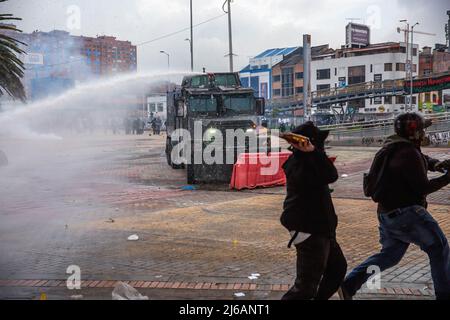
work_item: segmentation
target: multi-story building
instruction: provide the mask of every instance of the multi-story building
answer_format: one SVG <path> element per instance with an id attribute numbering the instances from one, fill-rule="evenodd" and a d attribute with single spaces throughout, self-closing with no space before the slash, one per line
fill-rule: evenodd
<path id="1" fill-rule="evenodd" d="M 327 90 L 365 82 L 401 79 L 406 77 L 406 43 L 389 42 L 389 43 L 372 44 L 361 48 L 351 48 L 343 47 L 337 50 L 330 49 L 328 45 L 312 47 L 311 53 L 312 57 L 311 68 L 311 91 Z M 289 98 L 301 101 L 303 94 L 303 53 L 301 47 L 277 64 L 272 68 L 272 101 Z M 350 102 L 341 107 L 345 109 L 349 107 L 362 114 L 381 114 L 406 111 L 408 107 L 405 96 L 387 96 L 380 98 L 366 99 Z M 418 57 L 418 45 L 413 45 L 413 64 L 412 68 L 413 76 L 417 75 Z M 417 111 L 417 98 L 413 96 L 413 109 Z M 331 112 L 329 105 L 327 109 Z"/>
<path id="2" fill-rule="evenodd" d="M 362 48 L 341 48 L 332 53 L 316 57 L 312 56 L 311 71 L 311 84 L 312 90 L 324 90 L 368 82 L 380 82 L 386 80 L 391 80 L 404 79 L 406 76 L 406 43 L 396 42 L 389 42 L 387 43 L 371 44 Z M 345 109 L 349 107 L 361 114 L 369 114 L 378 115 L 388 113 L 397 113 L 407 111 L 409 107 L 407 99 L 403 96 L 386 96 L 377 98 L 364 99 L 350 102 L 343 106 Z M 412 56 L 412 76 L 418 75 L 418 45 L 413 45 Z M 412 100 L 413 110 L 417 110 L 417 98 L 415 95 Z"/>
<path id="3" fill-rule="evenodd" d="M 167 95 L 161 94 L 153 94 L 148 96 L 147 97 L 147 115 L 148 119 L 151 119 L 159 117 L 162 121 L 164 123 L 167 119 Z"/>
<path id="4" fill-rule="evenodd" d="M 293 47 L 289 48 L 278 48 L 265 50 L 265 51 L 250 59 L 249 64 L 239 72 L 239 74 L 243 87 L 250 87 L 254 89 L 257 96 L 267 99 L 272 99 L 272 70 L 273 66 L 280 62 L 288 55 L 298 50 L 298 47 Z"/>
<path id="5" fill-rule="evenodd" d="M 86 57 L 86 63 L 91 66 L 91 71 L 95 74 L 104 75 L 108 75 L 123 72 L 136 71 L 137 65 L 137 61 L 136 46 L 132 45 L 130 41 L 122 41 L 118 40 L 114 37 L 106 36 L 100 36 L 96 38 L 86 37 L 81 37 L 78 39 L 81 43 L 80 48 L 80 54 Z"/>
<path id="6" fill-rule="evenodd" d="M 124 72 L 135 71 L 137 67 L 137 58 L 136 47 L 128 41 L 120 41 L 113 37 L 103 36 L 95 37 L 74 36 L 65 31 L 55 30 L 49 32 L 35 31 L 31 33 L 5 32 L 10 36 L 26 44 L 20 47 L 27 53 L 21 57 L 26 68 L 23 80 L 27 96 L 32 99 L 44 97 L 50 94 L 55 94 L 65 90 L 79 81 L 83 81 L 92 78 Z"/>
<path id="7" fill-rule="evenodd" d="M 300 47 L 274 66 L 272 70 L 272 96 L 274 100 L 281 98 L 300 97 L 303 93 L 303 48 Z M 317 57 L 321 55 L 333 52 L 327 44 L 322 46 L 312 47 L 311 51 L 313 57 Z"/>
<path id="8" fill-rule="evenodd" d="M 446 51 L 446 47 L 442 45 L 437 44 L 433 50 L 431 47 L 424 47 L 419 55 L 419 77 L 425 77 L 434 74 L 438 74 L 450 71 L 450 53 Z M 444 106 L 446 102 L 444 98 L 445 94 L 441 91 L 433 91 L 419 94 L 419 110 L 428 113 L 437 112 L 446 110 Z"/>

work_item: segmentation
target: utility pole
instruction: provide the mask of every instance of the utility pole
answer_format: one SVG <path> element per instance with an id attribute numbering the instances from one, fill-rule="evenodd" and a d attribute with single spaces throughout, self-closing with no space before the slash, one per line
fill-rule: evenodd
<path id="1" fill-rule="evenodd" d="M 190 45 L 191 63 L 191 72 L 193 72 L 194 68 L 193 51 L 193 40 L 193 11 L 192 0 L 190 0 Z"/>
<path id="2" fill-rule="evenodd" d="M 304 115 L 305 121 L 310 120 L 311 114 L 311 106 L 312 102 L 311 95 L 311 35 L 305 34 L 303 36 L 303 71 L 304 75 L 303 80 L 304 81 L 303 88 L 303 99 Z"/>
<path id="3" fill-rule="evenodd" d="M 405 67 L 406 75 L 405 81 L 409 81 L 411 87 L 409 95 L 409 103 L 407 104 L 408 108 L 406 109 L 411 109 L 412 112 L 412 92 L 413 76 L 413 72 L 412 68 L 413 66 L 414 40 L 413 33 L 430 36 L 436 36 L 436 34 L 419 31 L 414 31 L 415 26 L 419 24 L 418 22 L 413 26 L 411 28 L 407 20 L 400 20 L 400 22 L 406 22 L 406 29 L 397 28 L 397 33 L 404 32 L 404 34 L 406 45 L 406 63 Z M 409 36 L 411 33 L 411 49 L 409 42 Z M 410 59 L 409 57 L 410 54 Z M 418 69 L 418 64 L 417 67 Z"/>
<path id="4" fill-rule="evenodd" d="M 408 81 L 409 81 L 410 69 L 408 68 L 409 64 L 409 39 L 410 29 L 410 25 L 406 19 L 401 20 L 399 21 L 402 22 L 406 23 L 405 35 L 406 49 L 406 54 L 405 73 L 405 80 Z M 400 29 L 401 28 L 397 29 L 400 30 Z"/>
<path id="5" fill-rule="evenodd" d="M 450 10 L 448 11 L 447 12 L 448 18 L 448 22 L 445 27 L 446 36 L 447 44 L 448 48 L 447 46 L 447 50 L 450 54 Z"/>
<path id="6" fill-rule="evenodd" d="M 411 52 L 410 67 L 409 65 L 411 78 L 410 81 L 410 108 L 409 106 L 410 111 L 412 111 L 413 97 L 413 62 L 414 42 L 414 28 L 419 24 L 418 22 L 412 26 L 411 29 Z M 418 68 L 418 65 L 415 67 Z"/>
<path id="7" fill-rule="evenodd" d="M 229 55 L 229 64 L 230 72 L 233 72 L 233 55 L 232 38 L 232 34 L 231 15 L 231 1 L 233 0 L 225 0 L 225 1 L 222 7 L 223 11 L 228 14 L 228 24 L 229 44 L 229 52 L 228 57 Z M 227 11 L 224 9 L 225 5 L 226 3 L 227 5 Z"/>

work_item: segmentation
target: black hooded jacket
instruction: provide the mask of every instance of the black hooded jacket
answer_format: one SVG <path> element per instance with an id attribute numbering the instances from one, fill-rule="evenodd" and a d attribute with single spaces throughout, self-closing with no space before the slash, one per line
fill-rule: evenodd
<path id="1" fill-rule="evenodd" d="M 428 171 L 434 171 L 434 167 L 439 161 L 422 154 L 421 150 L 409 141 L 396 135 L 387 138 L 383 148 L 389 151 L 388 160 L 386 168 L 380 183 L 380 187 L 383 191 L 378 206 L 378 213 L 386 213 L 396 209 L 417 205 L 427 207 L 426 196 L 444 187 L 450 183 L 450 175 L 443 175 L 437 178 L 432 179 L 428 179 L 427 174 Z"/>
<path id="2" fill-rule="evenodd" d="M 338 174 L 336 168 L 325 152 L 317 149 L 310 153 L 304 153 L 296 149 L 283 166 L 287 181 L 287 195 L 284 203 L 283 212 L 280 219 L 282 225 L 290 231 L 296 231 L 324 236 L 332 238 L 336 236 L 337 219 L 331 197 L 329 184 L 338 180 Z"/>

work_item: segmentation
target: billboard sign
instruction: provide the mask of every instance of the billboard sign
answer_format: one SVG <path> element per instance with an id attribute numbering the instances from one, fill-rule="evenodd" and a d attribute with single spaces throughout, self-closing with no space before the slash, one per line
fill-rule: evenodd
<path id="1" fill-rule="evenodd" d="M 346 28 L 346 41 L 347 47 L 364 47 L 369 45 L 370 43 L 370 27 L 365 25 L 359 24 L 349 23 Z"/>

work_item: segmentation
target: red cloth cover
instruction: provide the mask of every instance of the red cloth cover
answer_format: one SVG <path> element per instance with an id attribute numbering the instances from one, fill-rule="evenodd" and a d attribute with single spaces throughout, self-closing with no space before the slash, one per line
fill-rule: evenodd
<path id="1" fill-rule="evenodd" d="M 247 189 L 253 189 L 259 187 L 267 187 L 282 186 L 286 184 L 286 178 L 282 166 L 290 156 L 292 152 L 273 152 L 268 154 L 262 153 L 244 153 L 240 154 L 237 161 L 234 165 L 230 184 L 230 188 L 238 190 Z M 334 162 L 336 158 L 331 156 L 330 159 Z"/>

